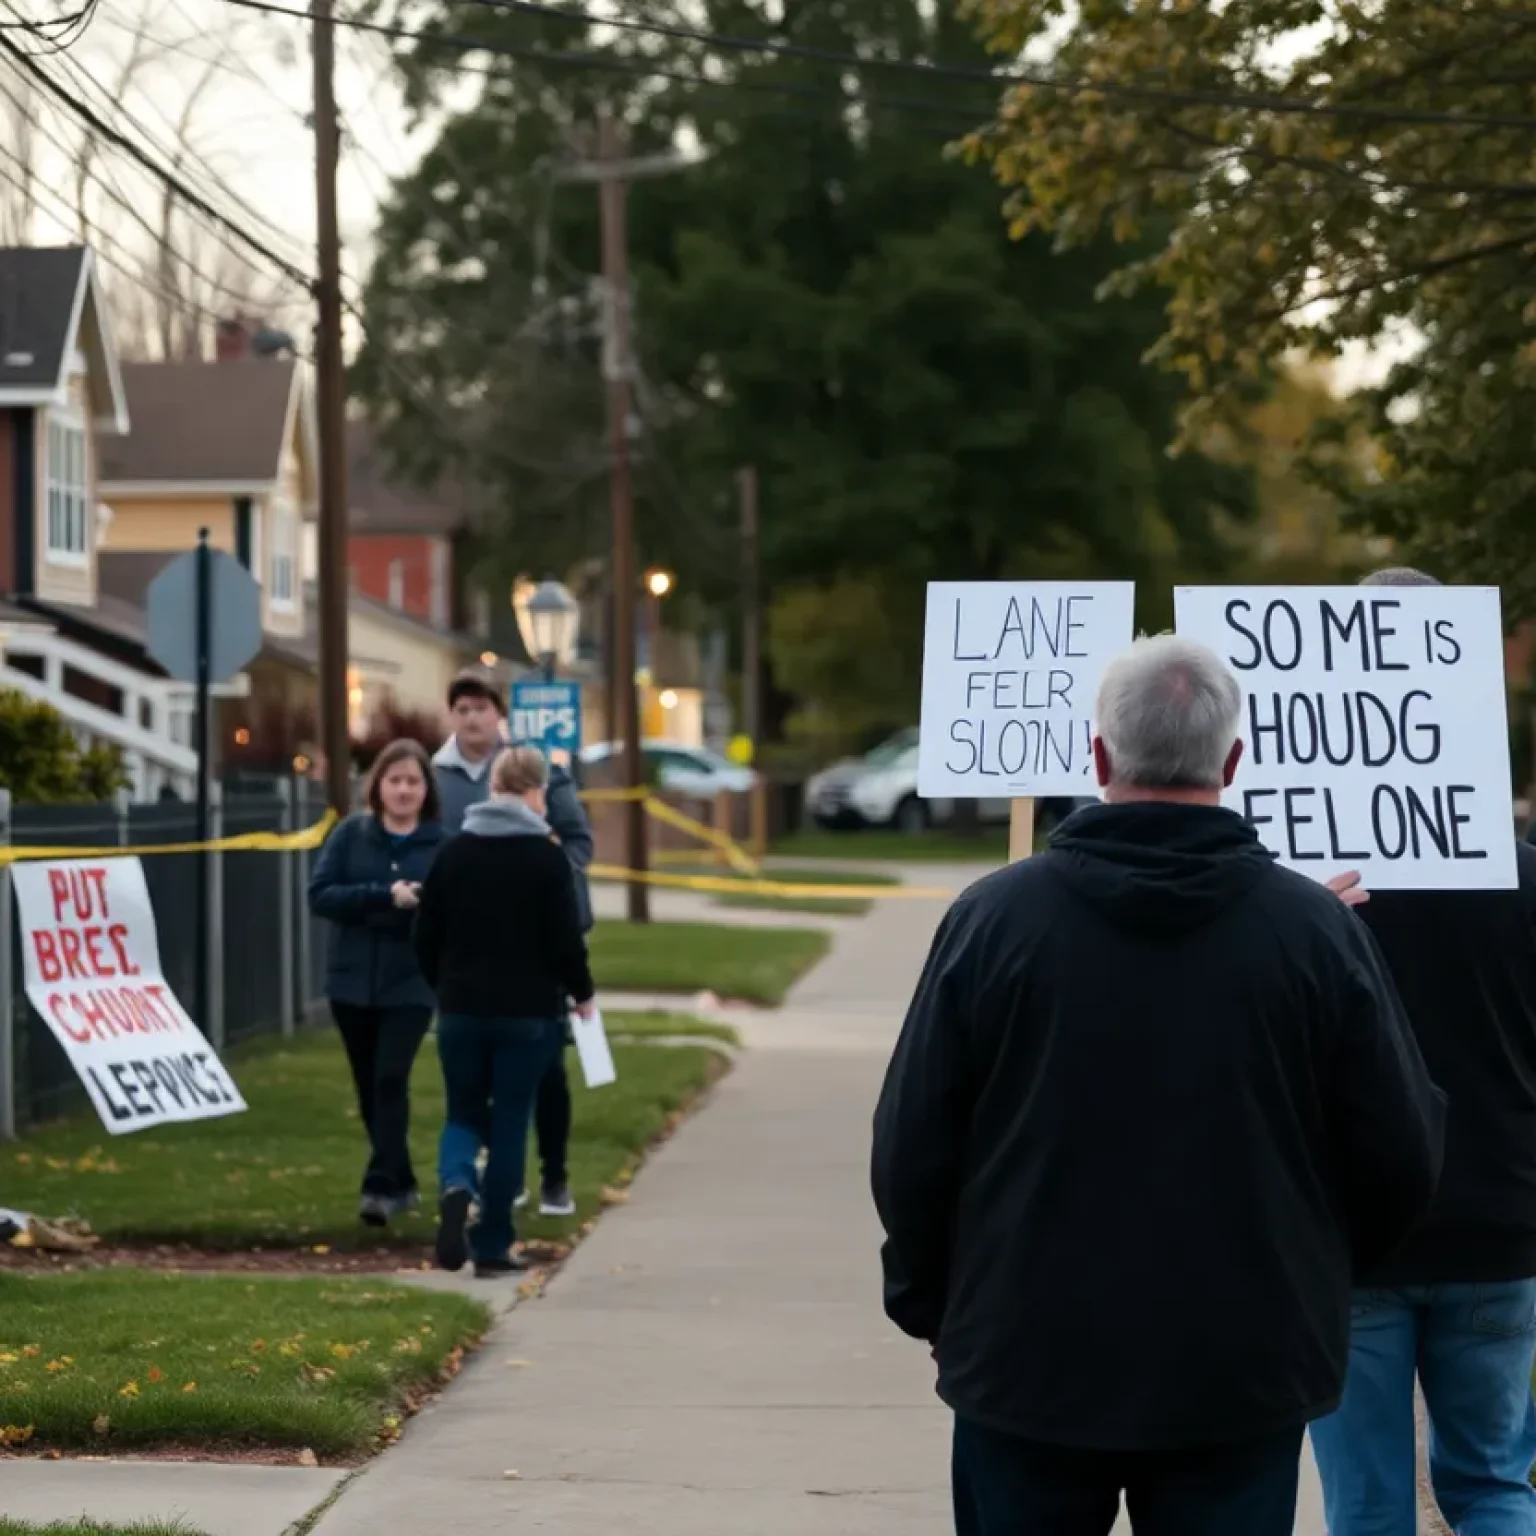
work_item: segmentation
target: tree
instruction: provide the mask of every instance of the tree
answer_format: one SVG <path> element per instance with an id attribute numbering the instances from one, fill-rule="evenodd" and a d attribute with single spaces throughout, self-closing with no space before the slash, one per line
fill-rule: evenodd
<path id="1" fill-rule="evenodd" d="M 61 714 L 54 707 L 11 688 L 0 688 L 0 779 L 16 804 L 98 803 L 110 800 L 117 789 L 127 787 L 128 779 L 119 749 L 105 743 L 82 747 Z"/>
<path id="2" fill-rule="evenodd" d="M 1536 14 L 1506 1 L 1229 0 L 1227 4 L 1124 5 L 1120 0 L 970 0 L 969 10 L 991 50 L 1011 62 L 1049 38 L 1053 60 L 1004 93 L 995 124 L 971 142 L 1011 190 L 1011 230 L 1023 239 L 1048 231 L 1060 246 L 1095 249 L 1105 233 L 1128 243 L 1114 291 L 1165 290 L 1167 317 L 1153 357 L 1186 379 L 1195 399 L 1186 439 L 1197 441 L 1215 418 L 1246 410 L 1275 361 L 1297 353 L 1336 358 L 1361 345 L 1390 348 L 1398 357 L 1380 384 L 1357 395 L 1358 421 L 1378 446 L 1371 474 L 1338 474 L 1339 463 L 1312 465 L 1360 520 L 1450 576 L 1501 582 L 1510 612 L 1536 610 L 1536 482 L 1524 429 L 1536 389 L 1531 272 L 1536 253 L 1536 183 L 1529 177 L 1530 83 L 1536 76 Z M 1350 429 L 1334 421 L 1314 439 L 1321 451 Z"/>
<path id="3" fill-rule="evenodd" d="M 737 599 L 739 560 L 732 476 L 746 462 L 760 471 L 764 589 L 773 605 L 774 676 L 804 691 L 801 726 L 847 714 L 851 685 L 884 668 L 879 709 L 915 714 L 923 584 L 931 578 L 1102 574 L 1156 580 L 1219 570 L 1250 499 L 1246 472 L 1197 453 L 1168 458 L 1185 386 L 1140 364 L 1162 324 L 1157 296 L 1098 300 L 1119 256 L 1107 240 L 1064 262 L 1044 237 L 1010 242 L 989 179 L 945 153 L 986 101 L 971 84 L 922 83 L 915 108 L 900 76 L 592 28 L 463 3 L 408 11 L 412 24 L 543 56 L 486 55 L 479 99 L 443 117 L 436 142 L 383 210 L 364 306 L 367 339 L 353 379 L 399 465 L 425 479 L 448 475 L 482 487 L 491 543 L 506 569 L 560 566 L 604 547 L 607 511 L 599 317 L 597 200 L 590 184 L 570 184 L 565 168 L 592 152 L 591 123 L 603 103 L 629 123 L 636 156 L 690 146 L 690 167 L 633 185 L 629 200 L 636 356 L 634 450 L 642 557 L 677 569 L 682 586 L 724 611 Z M 948 9 L 908 0 L 779 7 L 764 0 L 708 0 L 688 25 L 868 56 L 985 64 L 982 51 Z M 432 108 L 454 55 L 422 43 L 404 62 L 412 101 Z M 636 69 L 635 76 L 548 62 L 549 52 L 577 50 Z M 627 19 L 676 18 L 669 5 L 628 6 Z M 844 602 L 871 616 L 872 631 L 848 622 Z"/>

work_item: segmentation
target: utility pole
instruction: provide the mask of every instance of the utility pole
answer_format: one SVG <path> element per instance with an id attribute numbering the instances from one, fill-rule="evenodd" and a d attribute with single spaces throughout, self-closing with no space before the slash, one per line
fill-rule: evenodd
<path id="1" fill-rule="evenodd" d="M 320 493 L 318 537 L 319 669 L 319 708 L 328 804 L 340 816 L 351 809 L 350 738 L 348 724 L 348 505 L 340 247 L 337 190 L 339 123 L 334 94 L 334 28 L 332 0 L 312 0 L 313 109 L 315 144 L 318 278 L 317 283 L 317 418 L 320 466 Z"/>
<path id="2" fill-rule="evenodd" d="M 749 464 L 738 471 L 742 571 L 741 578 L 743 608 L 742 661 L 743 729 L 752 744 L 754 757 L 760 752 L 763 732 L 761 578 L 760 538 L 757 470 Z"/>
<path id="3" fill-rule="evenodd" d="M 623 785 L 635 794 L 643 785 L 641 719 L 636 672 L 636 604 L 638 580 L 635 549 L 630 458 L 630 295 L 627 253 L 627 186 L 622 174 L 623 134 L 606 110 L 599 119 L 599 182 L 604 290 L 604 356 L 610 444 L 611 552 L 614 627 L 612 688 L 617 692 L 623 744 Z M 625 802 L 626 865 L 632 876 L 627 887 L 627 912 L 630 923 L 649 922 L 645 808 L 637 797 Z"/>

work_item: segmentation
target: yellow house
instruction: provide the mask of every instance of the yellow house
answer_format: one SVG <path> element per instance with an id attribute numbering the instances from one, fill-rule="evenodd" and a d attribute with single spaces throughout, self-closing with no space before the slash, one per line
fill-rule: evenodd
<path id="1" fill-rule="evenodd" d="M 352 734 L 363 737 L 382 713 L 391 707 L 408 714 L 433 717 L 447 730 L 446 693 L 455 674 L 476 657 L 474 640 L 415 618 L 376 600 L 353 592 L 349 604 L 349 711 Z"/>
<path id="2" fill-rule="evenodd" d="M 101 447 L 100 493 L 108 513 L 100 544 L 104 552 L 178 553 L 195 547 L 200 529 L 208 528 L 211 544 L 235 555 L 256 577 L 263 591 L 263 628 L 276 639 L 302 639 L 307 629 L 302 574 L 303 526 L 317 508 L 318 462 L 312 403 L 303 371 L 292 358 L 237 355 L 213 361 L 124 364 L 121 376 L 134 431 Z"/>

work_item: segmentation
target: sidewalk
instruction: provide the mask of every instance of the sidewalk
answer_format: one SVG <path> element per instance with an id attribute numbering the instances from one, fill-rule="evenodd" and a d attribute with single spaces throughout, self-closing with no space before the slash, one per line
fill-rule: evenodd
<path id="1" fill-rule="evenodd" d="M 933 1395 L 931 1363 L 884 1320 L 879 1304 L 878 1231 L 867 1191 L 868 1121 L 890 1047 L 941 905 L 894 901 L 840 930 L 832 956 L 798 988 L 784 1012 L 737 1017 L 750 1048 L 711 1106 L 658 1155 L 637 1183 L 631 1204 L 609 1213 L 541 1302 L 518 1307 L 442 1401 L 415 1421 L 401 1446 L 351 1483 L 315 1528 L 320 1536 L 425 1536 L 449 1522 L 463 1535 L 558 1529 L 567 1536 L 776 1536 L 786 1530 L 813 1536 L 933 1536 L 950 1528 L 947 1476 L 948 1417 Z M 1323 1536 L 1309 1473 L 1300 1536 Z M 925 879 L 959 889 L 975 872 L 928 868 Z"/>

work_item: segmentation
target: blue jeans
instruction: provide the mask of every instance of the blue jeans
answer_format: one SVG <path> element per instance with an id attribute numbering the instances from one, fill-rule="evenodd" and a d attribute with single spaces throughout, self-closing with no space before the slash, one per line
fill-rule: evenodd
<path id="1" fill-rule="evenodd" d="M 1354 1298 L 1351 1350 L 1344 1400 L 1338 1412 L 1312 1425 L 1311 1435 L 1324 1487 L 1328 1536 L 1415 1536 L 1417 1527 L 1414 1386 L 1417 1373 L 1430 1421 L 1430 1466 L 1434 1491 L 1445 1521 L 1461 1536 L 1532 1536 L 1536 1531 L 1536 1496 L 1529 1479 L 1536 1453 L 1536 1410 L 1532 1397 L 1533 1360 L 1536 1356 L 1536 1280 L 1485 1284 L 1450 1284 L 1358 1291 Z"/>
<path id="2" fill-rule="evenodd" d="M 499 1018 L 446 1014 L 439 1016 L 437 1037 L 446 1090 L 447 1114 L 439 1145 L 439 1183 L 441 1191 L 469 1190 L 478 1196 L 479 1218 L 471 1234 L 472 1255 L 479 1262 L 495 1262 L 507 1257 L 514 1239 L 513 1202 L 523 1187 L 529 1126 L 538 1085 L 562 1044 L 562 1026 L 559 1020 Z M 483 1143 L 489 1152 L 483 1178 L 477 1177 L 476 1162 Z"/>
<path id="3" fill-rule="evenodd" d="M 1066 1448 L 1026 1441 L 957 1417 L 952 1455 L 956 1536 L 1109 1536 L 1118 1518 L 1122 1492 L 1135 1536 L 1292 1536 L 1303 1433 L 1301 1426 L 1257 1441 L 1183 1451 L 1114 1452 Z"/>

